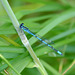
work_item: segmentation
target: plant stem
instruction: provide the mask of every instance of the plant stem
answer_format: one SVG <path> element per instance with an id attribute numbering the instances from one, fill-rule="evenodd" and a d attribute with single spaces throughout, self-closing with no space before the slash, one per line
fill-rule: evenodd
<path id="1" fill-rule="evenodd" d="M 66 74 L 66 72 L 72 68 L 75 64 L 75 59 L 74 59 L 70 66 L 66 69 L 62 75 Z"/>
<path id="2" fill-rule="evenodd" d="M 7 13 L 9 16 L 18 34 L 22 42 L 29 52 L 35 63 L 38 69 L 42 75 L 48 75 L 46 71 L 40 61 L 35 54 L 32 48 L 31 49 L 31 44 L 30 46 L 29 42 L 26 37 L 23 31 L 21 31 L 19 27 L 19 23 L 14 14 L 7 0 L 1 0 L 2 3 L 4 7 L 7 12 Z"/>
<path id="3" fill-rule="evenodd" d="M 46 68 L 46 69 L 51 70 L 49 71 L 53 73 L 53 75 L 62 75 L 60 73 L 56 71 L 53 67 L 46 63 L 45 61 L 41 60 L 41 61 Z"/>
<path id="4" fill-rule="evenodd" d="M 17 75 L 22 75 L 17 72 L 19 71 L 16 71 L 12 65 L 4 58 L 6 57 L 3 57 L 0 53 L 0 58 L 4 60 L 14 71 Z"/>

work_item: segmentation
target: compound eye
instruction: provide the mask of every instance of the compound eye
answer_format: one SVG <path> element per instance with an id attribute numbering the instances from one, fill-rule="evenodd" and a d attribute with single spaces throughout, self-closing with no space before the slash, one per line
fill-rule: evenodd
<path id="1" fill-rule="evenodd" d="M 20 30 L 24 24 L 25 23 L 21 23 L 20 26 Z"/>

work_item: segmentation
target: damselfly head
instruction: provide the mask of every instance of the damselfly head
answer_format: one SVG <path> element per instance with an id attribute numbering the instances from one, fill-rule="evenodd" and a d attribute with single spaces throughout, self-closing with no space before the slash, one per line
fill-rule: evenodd
<path id="1" fill-rule="evenodd" d="M 20 29 L 23 27 L 24 23 L 21 23 L 20 25 Z"/>
<path id="2" fill-rule="evenodd" d="M 26 31 L 30 30 L 25 26 L 22 26 L 25 24 L 23 23 L 20 24 L 20 29 L 22 29 Z"/>

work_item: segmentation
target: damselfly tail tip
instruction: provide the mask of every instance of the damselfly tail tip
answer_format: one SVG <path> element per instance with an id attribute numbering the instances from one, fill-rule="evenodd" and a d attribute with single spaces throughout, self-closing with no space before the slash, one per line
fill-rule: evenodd
<path id="1" fill-rule="evenodd" d="M 60 51 L 57 51 L 58 54 L 63 55 Z"/>
<path id="2" fill-rule="evenodd" d="M 61 55 L 63 55 L 62 52 Z"/>

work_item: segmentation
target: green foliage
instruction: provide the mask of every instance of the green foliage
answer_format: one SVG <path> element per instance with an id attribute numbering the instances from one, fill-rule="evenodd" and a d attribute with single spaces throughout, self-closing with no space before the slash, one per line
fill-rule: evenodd
<path id="1" fill-rule="evenodd" d="M 25 32 L 34 51 L 38 57 L 41 61 L 42 65 L 43 64 L 47 71 L 49 75 L 55 75 L 53 74 L 60 75 L 65 73 L 63 72 L 67 71 L 65 74 L 66 75 L 74 75 L 75 73 L 74 68 L 75 70 L 75 65 L 72 63 L 75 62 L 74 57 L 75 59 L 75 3 L 74 5 L 75 1 L 73 0 L 37 0 L 8 0 L 10 5 L 11 5 L 12 10 L 13 10 L 16 17 L 20 23 L 24 23 L 30 30 L 38 34 L 42 37 L 45 37 L 50 40 L 54 41 L 53 47 L 59 50 L 63 53 L 63 56 L 60 55 L 55 52 L 47 47 L 43 44 L 38 43 L 37 39 L 29 34 Z M 6 12 L 2 6 L 1 1 L 0 3 L 0 54 L 1 54 L 10 62 L 15 69 L 16 70 L 23 75 L 40 75 L 40 74 L 37 69 L 37 66 L 34 64 L 32 59 L 30 55 L 26 49 L 21 42 L 21 41 L 14 27 L 13 26 L 11 21 L 9 17 Z M 4 61 L 0 59 L 0 70 L 1 74 L 6 75 L 6 72 L 7 72 L 11 75 L 16 75 L 16 74 Z M 72 65 L 70 69 L 69 66 L 71 65 Z M 67 70 L 67 68 L 69 68 L 68 72 Z M 59 72 L 58 70 L 59 68 Z M 6 71 L 4 71 L 5 69 Z"/>

